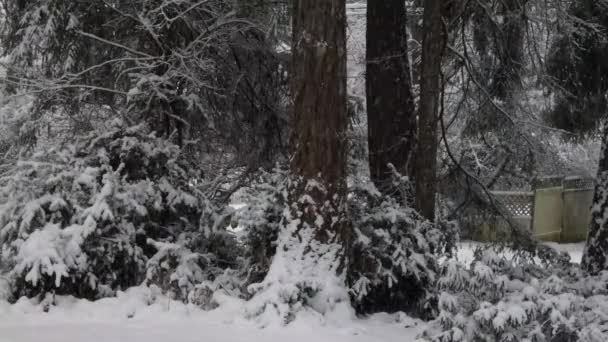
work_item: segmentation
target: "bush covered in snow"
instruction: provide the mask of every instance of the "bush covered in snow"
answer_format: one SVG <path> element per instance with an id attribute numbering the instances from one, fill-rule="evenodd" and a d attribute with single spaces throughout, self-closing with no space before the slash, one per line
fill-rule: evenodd
<path id="1" fill-rule="evenodd" d="M 283 207 L 279 224 L 274 255 L 263 280 L 249 285 L 247 289 L 253 296 L 246 309 L 246 314 L 251 317 L 257 317 L 262 325 L 290 323 L 298 312 L 305 310 L 327 317 L 337 315 L 350 315 L 352 311 L 346 286 L 346 236 L 341 235 L 345 216 L 341 209 L 346 209 L 344 205 L 333 203 L 324 196 L 330 193 L 322 183 L 314 179 L 305 179 L 301 177 L 293 176 L 285 178 L 278 195 L 279 203 L 290 203 Z M 331 220 L 323 214 L 331 212 Z"/>
<path id="2" fill-rule="evenodd" d="M 479 252 L 477 258 L 469 268 L 455 261 L 451 261 L 446 264 L 438 286 L 443 290 L 439 300 L 440 315 L 424 335 L 428 340 L 445 342 L 458 341 L 575 341 L 597 342 L 608 340 L 608 286 L 608 272 L 594 277 L 587 277 L 577 268 L 558 257 L 551 263 L 539 263 L 526 258 L 507 259 L 491 250 Z"/>
<path id="3" fill-rule="evenodd" d="M 348 253 L 348 264 L 342 280 L 342 289 L 348 291 L 351 303 L 359 313 L 388 312 L 405 311 L 428 318 L 436 313 L 436 295 L 434 289 L 439 271 L 437 260 L 439 255 L 450 251 L 455 239 L 455 226 L 447 223 L 434 224 L 425 220 L 412 209 L 399 203 L 396 199 L 381 194 L 370 184 L 357 180 L 348 192 L 349 216 L 354 232 Z M 315 252 L 314 244 L 303 249 L 299 247 L 313 242 L 307 232 L 302 230 L 295 232 L 293 215 L 287 205 L 290 181 L 285 172 L 276 170 L 271 173 L 261 173 L 254 185 L 240 192 L 239 201 L 248 204 L 242 209 L 236 211 L 235 218 L 245 233 L 243 241 L 247 255 L 245 266 L 250 291 L 257 296 L 249 307 L 252 315 L 267 311 L 269 307 L 274 307 L 283 320 L 289 321 L 290 314 L 302 305 L 313 305 L 301 293 L 315 287 L 313 279 L 322 267 L 331 268 L 320 260 L 313 261 L 315 266 L 308 265 Z M 302 283 L 283 284 L 277 291 L 276 283 L 284 282 L 286 278 L 302 278 Z M 337 290 L 338 284 L 322 285 Z M 278 293 L 270 293 L 273 286 Z M 304 274 L 312 275 L 309 280 Z M 396 181 L 404 181 L 400 176 Z"/>
<path id="4" fill-rule="evenodd" d="M 275 253 L 280 223 L 286 201 L 286 193 L 285 182 L 287 178 L 287 172 L 276 167 L 271 173 L 260 170 L 249 186 L 241 190 L 238 195 L 238 201 L 247 204 L 242 208 L 236 211 L 233 219 L 245 233 L 243 240 L 245 261 L 244 267 L 245 273 L 245 283 L 249 284 L 261 282 L 267 273 Z"/>
<path id="5" fill-rule="evenodd" d="M 394 198 L 381 195 L 372 185 L 352 186 L 349 197 L 350 211 L 354 232 L 349 273 L 349 281 L 352 301 L 358 312 L 365 313 L 386 311 L 391 312 L 403 311 L 424 317 L 430 317 L 435 313 L 436 303 L 434 289 L 439 271 L 438 256 L 451 251 L 456 238 L 456 228 L 453 224 L 445 222 L 434 224 L 424 219 L 414 210 L 399 203 Z M 401 176 L 395 180 L 402 180 Z"/>
<path id="6" fill-rule="evenodd" d="M 37 152 L 29 159 L 16 162 L 0 179 L 0 244 L 2 251 L 0 263 L 8 266 L 13 297 L 33 296 L 51 292 L 89 298 L 111 295 L 117 290 L 140 284 L 146 279 L 162 283 L 159 268 L 171 269 L 168 283 L 177 282 L 180 289 L 208 278 L 209 269 L 200 269 L 211 262 L 212 234 L 201 232 L 201 218 L 210 205 L 203 195 L 191 184 L 193 168 L 182 158 L 178 147 L 149 133 L 144 126 L 126 127 L 116 120 L 106 132 L 95 132 L 82 137 L 64 148 Z M 227 245 L 227 238 L 215 245 Z M 176 264 L 167 260 L 170 253 Z"/>

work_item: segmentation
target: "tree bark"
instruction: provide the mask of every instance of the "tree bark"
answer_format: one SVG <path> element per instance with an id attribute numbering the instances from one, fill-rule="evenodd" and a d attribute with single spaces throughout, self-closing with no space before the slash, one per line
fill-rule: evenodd
<path id="1" fill-rule="evenodd" d="M 268 311 L 270 315 L 278 314 L 282 322 L 286 323 L 293 319 L 295 312 L 305 305 L 322 314 L 338 310 L 352 310 L 345 280 L 351 230 L 346 214 L 347 108 L 346 85 L 346 9 L 345 0 L 295 0 L 293 18 L 292 73 L 294 104 L 294 129 L 295 151 L 286 190 L 281 192 L 281 199 L 286 201 L 286 210 L 283 211 L 276 242 L 276 253 L 263 282 L 248 287 L 260 300 L 252 300 L 248 311 L 255 315 Z"/>
<path id="2" fill-rule="evenodd" d="M 405 2 L 401 0 L 383 0 L 381 1 L 369 1 L 367 5 L 366 62 L 366 87 L 368 130 L 369 164 L 371 179 L 379 190 L 385 193 L 393 193 L 392 184 L 392 171 L 387 164 L 391 163 L 402 175 L 410 175 L 412 166 L 411 162 L 415 146 L 416 124 L 415 106 L 412 92 L 407 39 L 407 16 Z"/>
<path id="3" fill-rule="evenodd" d="M 444 36 L 442 26 L 442 0 L 426 0 L 424 5 L 423 24 L 423 33 L 420 90 L 419 120 L 418 141 L 415 158 L 415 207 L 421 215 L 430 220 L 434 220 L 437 179 L 436 173 L 437 169 L 438 129 L 438 107 L 441 90 L 441 66 L 443 51 L 445 47 Z"/>
<path id="4" fill-rule="evenodd" d="M 602 145 L 592 208 L 592 218 L 590 223 L 586 245 L 583 253 L 582 264 L 583 268 L 592 274 L 596 274 L 604 270 L 608 270 L 608 173 L 608 127 L 604 123 Z"/>
<path id="5" fill-rule="evenodd" d="M 293 58 L 294 128 L 296 143 L 296 151 L 292 167 L 294 175 L 300 179 L 290 200 L 297 207 L 295 215 L 300 221 L 300 225 L 315 229 L 315 240 L 325 244 L 332 243 L 344 246 L 350 235 L 346 218 L 347 106 L 346 81 L 346 15 L 345 0 L 299 0 L 294 2 L 293 39 Z M 343 265 L 345 253 L 341 253 L 339 264 Z"/>

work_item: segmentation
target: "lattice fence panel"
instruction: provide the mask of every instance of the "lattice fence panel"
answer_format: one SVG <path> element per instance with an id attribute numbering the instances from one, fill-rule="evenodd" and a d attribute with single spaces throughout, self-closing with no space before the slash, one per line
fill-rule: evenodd
<path id="1" fill-rule="evenodd" d="M 508 211 L 513 217 L 531 217 L 532 213 L 534 194 L 531 192 L 514 192 L 510 193 L 507 192 L 503 193 L 496 193 L 494 194 L 498 200 Z"/>

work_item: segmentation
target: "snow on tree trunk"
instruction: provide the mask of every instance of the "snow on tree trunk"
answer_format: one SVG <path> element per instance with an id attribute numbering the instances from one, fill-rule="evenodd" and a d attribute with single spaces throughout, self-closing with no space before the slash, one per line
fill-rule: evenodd
<path id="1" fill-rule="evenodd" d="M 592 219 L 589 228 L 587 240 L 583 255 L 582 263 L 582 267 L 592 274 L 596 274 L 604 270 L 608 270 L 608 128 L 605 124 L 603 134 L 602 145 L 592 208 Z"/>
<path id="2" fill-rule="evenodd" d="M 432 221 L 434 219 L 437 178 L 436 174 L 437 164 L 438 132 L 438 109 L 439 97 L 441 89 L 440 78 L 442 57 L 444 48 L 444 40 L 442 29 L 441 0 L 427 0 L 424 5 L 423 24 L 422 58 L 421 67 L 420 96 L 418 144 L 415 158 L 415 207 L 424 217 Z"/>
<path id="3" fill-rule="evenodd" d="M 408 55 L 406 13 L 405 2 L 398 0 L 386 0 L 384 1 L 370 1 L 367 6 L 366 63 L 366 87 L 370 176 L 376 187 L 384 193 L 393 192 L 392 179 L 393 173 L 388 164 L 394 165 L 398 172 L 408 176 L 412 167 L 411 162 L 415 146 L 416 126 L 416 118 L 414 101 L 411 86 L 410 69 Z"/>
<path id="4" fill-rule="evenodd" d="M 346 172 L 347 144 L 345 137 L 347 126 L 346 91 L 346 12 L 344 0 L 300 0 L 294 2 L 293 37 L 293 88 L 295 113 L 294 128 L 296 139 L 296 152 L 292 166 L 293 176 L 287 185 L 285 196 L 289 204 L 284 211 L 279 234 L 276 254 L 264 281 L 249 288 L 255 295 L 247 309 L 250 316 L 260 316 L 263 324 L 272 324 L 278 315 L 281 323 L 288 323 L 304 305 L 322 314 L 335 313 L 351 314 L 352 310 L 345 284 L 345 269 L 350 229 L 346 216 Z"/>
<path id="5" fill-rule="evenodd" d="M 346 17 L 345 0 L 301 0 L 294 3 L 293 53 L 295 110 L 295 129 L 297 149 L 292 168 L 295 175 L 303 180 L 296 188 L 295 194 L 299 210 L 303 211 L 302 224 L 315 229 L 316 240 L 323 242 L 336 241 L 340 244 L 348 240 L 350 228 L 345 217 L 346 209 L 347 122 L 346 65 Z M 315 203 L 310 205 L 305 203 L 302 198 L 312 199 Z M 311 186 L 315 181 L 319 183 L 315 186 Z"/>

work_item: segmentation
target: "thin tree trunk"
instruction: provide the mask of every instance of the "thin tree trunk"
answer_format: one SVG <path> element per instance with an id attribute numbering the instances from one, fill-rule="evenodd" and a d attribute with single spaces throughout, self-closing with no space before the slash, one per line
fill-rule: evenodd
<path id="1" fill-rule="evenodd" d="M 297 187 L 291 200 L 297 208 L 295 215 L 300 221 L 300 225 L 311 227 L 315 230 L 315 239 L 322 243 L 333 243 L 344 246 L 350 234 L 346 218 L 347 107 L 346 88 L 346 19 L 345 0 L 295 0 L 293 26 L 293 67 L 296 152 L 292 165 L 293 173 L 302 180 Z M 343 265 L 345 253 L 341 253 L 339 264 Z"/>
<path id="2" fill-rule="evenodd" d="M 604 270 L 608 270 L 608 173 L 608 128 L 605 123 L 603 135 L 602 145 L 592 208 L 592 217 L 588 233 L 587 242 L 583 253 L 582 264 L 582 268 L 593 274 L 596 274 Z"/>
<path id="3" fill-rule="evenodd" d="M 434 220 L 437 179 L 436 173 L 437 169 L 438 129 L 438 107 L 441 89 L 441 65 L 444 47 L 444 36 L 442 31 L 441 0 L 426 0 L 424 5 L 423 26 L 424 31 L 423 35 L 420 90 L 419 125 L 417 151 L 415 158 L 415 207 L 423 216 L 430 220 Z"/>
<path id="4" fill-rule="evenodd" d="M 416 118 L 412 91 L 407 41 L 407 16 L 405 2 L 401 0 L 385 0 L 381 1 L 369 1 L 367 7 L 366 62 L 366 83 L 370 177 L 378 189 L 385 193 L 393 193 L 391 178 L 392 172 L 388 165 L 390 162 L 402 175 L 409 175 L 412 167 L 411 162 L 415 146 Z"/>

